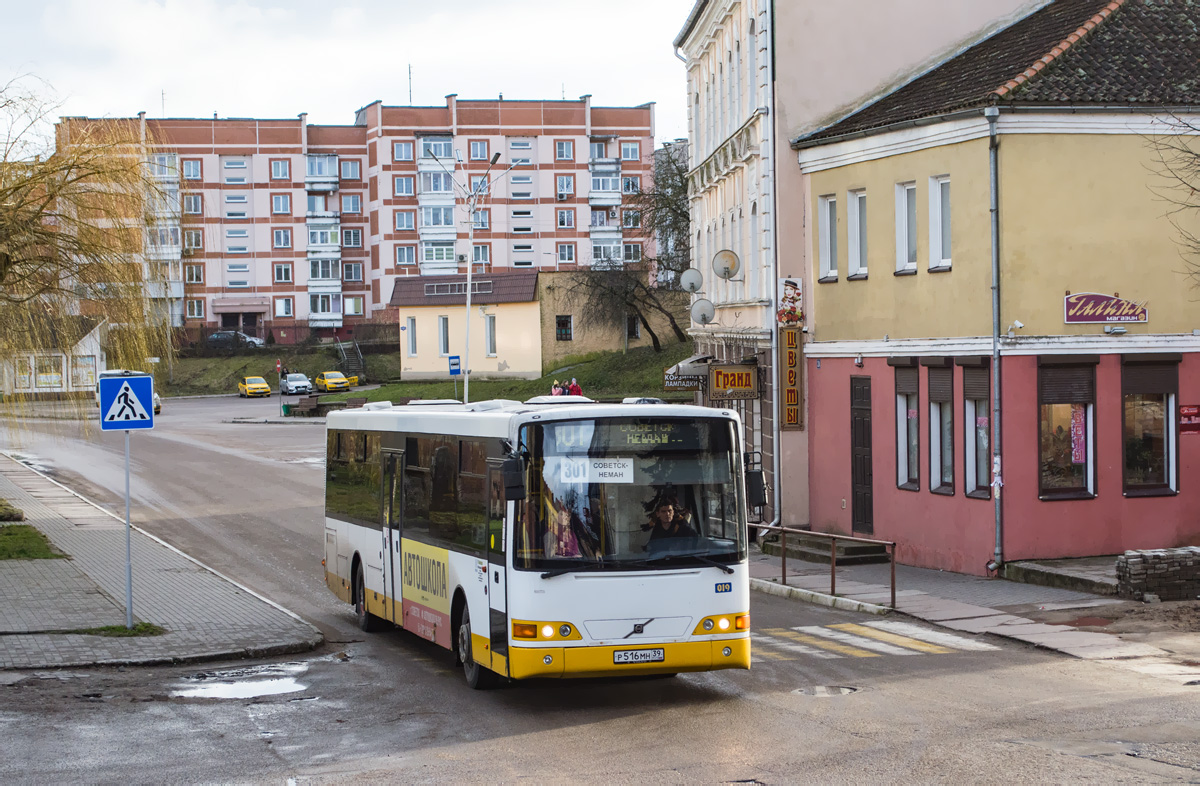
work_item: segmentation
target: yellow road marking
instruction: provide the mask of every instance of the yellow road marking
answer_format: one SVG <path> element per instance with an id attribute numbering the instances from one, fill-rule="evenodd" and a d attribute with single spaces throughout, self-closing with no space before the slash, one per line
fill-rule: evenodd
<path id="1" fill-rule="evenodd" d="M 759 658 L 773 660 L 791 660 L 795 658 L 764 648 L 756 648 L 753 652 L 753 658 L 757 659 Z"/>
<path id="2" fill-rule="evenodd" d="M 947 654 L 955 651 L 953 649 L 895 634 L 853 623 L 830 624 L 828 627 L 895 645 L 931 654 Z"/>
<path id="3" fill-rule="evenodd" d="M 785 638 L 805 644 L 852 657 L 879 657 L 879 653 L 872 652 L 855 647 L 785 629 L 772 628 L 762 631 L 768 634 Z"/>

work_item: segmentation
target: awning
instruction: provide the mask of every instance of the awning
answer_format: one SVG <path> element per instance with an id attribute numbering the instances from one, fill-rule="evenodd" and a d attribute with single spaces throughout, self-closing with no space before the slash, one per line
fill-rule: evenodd
<path id="1" fill-rule="evenodd" d="M 666 373 L 681 376 L 706 376 L 708 372 L 708 364 L 714 357 L 707 355 L 694 355 L 667 369 Z"/>
<path id="2" fill-rule="evenodd" d="M 245 298 L 223 298 L 214 300 L 211 307 L 212 313 L 268 312 L 269 308 L 269 297 L 247 297 Z"/>

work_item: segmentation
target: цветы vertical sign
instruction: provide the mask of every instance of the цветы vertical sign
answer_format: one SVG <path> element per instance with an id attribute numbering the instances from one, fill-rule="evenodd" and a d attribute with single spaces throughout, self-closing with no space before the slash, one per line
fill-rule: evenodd
<path id="1" fill-rule="evenodd" d="M 802 374 L 803 364 L 801 349 L 801 331 L 799 327 L 779 327 L 779 345 L 780 355 L 778 359 L 779 378 L 781 428 L 785 430 L 802 430 L 804 426 L 802 399 L 803 378 Z"/>

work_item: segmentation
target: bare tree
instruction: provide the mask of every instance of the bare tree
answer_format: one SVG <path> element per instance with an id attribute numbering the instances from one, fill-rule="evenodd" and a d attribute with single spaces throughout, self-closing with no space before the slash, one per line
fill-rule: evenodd
<path id="1" fill-rule="evenodd" d="M 159 186 L 164 180 L 152 168 L 149 147 L 136 121 L 68 121 L 53 126 L 57 106 L 42 97 L 43 86 L 18 79 L 0 87 L 0 370 L 13 368 L 17 358 L 70 353 L 84 324 L 106 323 L 105 348 L 110 363 L 139 369 L 149 355 L 171 355 L 170 325 L 153 306 L 152 291 L 166 279 L 160 265 L 146 263 L 146 247 L 159 223 L 171 224 L 173 193 Z"/>
<path id="2" fill-rule="evenodd" d="M 572 274 L 564 285 L 564 298 L 584 325 L 623 328 L 629 318 L 636 318 L 650 338 L 655 351 L 661 351 L 663 343 L 652 325 L 664 321 L 678 342 L 688 339 L 684 328 L 686 301 L 679 287 L 679 274 L 688 267 L 690 217 L 687 184 L 688 161 L 686 143 L 677 141 L 654 152 L 654 178 L 652 183 L 641 183 L 636 189 L 625 189 L 626 215 L 633 217 L 633 227 L 624 222 L 624 232 L 648 240 L 640 248 L 653 250 L 643 253 L 640 259 L 596 261 Z"/>
<path id="3" fill-rule="evenodd" d="M 1167 217 L 1176 231 L 1180 254 L 1186 266 L 1186 272 L 1194 286 L 1200 287 L 1200 231 L 1197 227 L 1200 214 L 1200 122 L 1176 115 L 1166 121 L 1162 133 L 1145 137 L 1158 162 L 1151 168 L 1160 180 L 1150 189 L 1168 205 Z"/>

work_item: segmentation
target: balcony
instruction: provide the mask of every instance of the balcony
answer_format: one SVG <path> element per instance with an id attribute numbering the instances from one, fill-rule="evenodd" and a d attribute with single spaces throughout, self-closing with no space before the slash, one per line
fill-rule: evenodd
<path id="1" fill-rule="evenodd" d="M 306 212 L 306 223 L 313 224 L 323 224 L 334 223 L 340 221 L 340 212 L 331 210 L 310 210 Z"/>
<path id="2" fill-rule="evenodd" d="M 169 280 L 167 281 L 151 281 L 144 284 L 146 295 L 149 299 L 162 299 L 173 300 L 182 299 L 184 295 L 184 282 L 176 280 Z"/>
<path id="3" fill-rule="evenodd" d="M 589 204 L 596 207 L 601 207 L 620 206 L 622 199 L 622 193 L 618 188 L 608 189 L 606 188 L 601 190 L 593 189 L 589 191 L 588 196 Z"/>
<path id="4" fill-rule="evenodd" d="M 340 294 L 342 290 L 340 278 L 310 278 L 307 283 L 307 291 L 311 294 Z"/>
<path id="5" fill-rule="evenodd" d="M 305 190 L 312 192 L 336 192 L 338 188 L 338 157 L 334 155 L 307 155 L 305 182 Z"/>
<path id="6" fill-rule="evenodd" d="M 339 328 L 343 326 L 342 313 L 323 312 L 318 313 L 310 313 L 308 317 L 308 324 L 310 328 Z"/>

